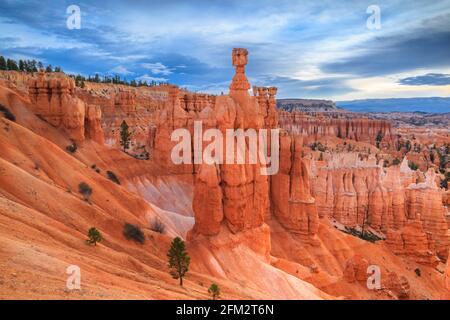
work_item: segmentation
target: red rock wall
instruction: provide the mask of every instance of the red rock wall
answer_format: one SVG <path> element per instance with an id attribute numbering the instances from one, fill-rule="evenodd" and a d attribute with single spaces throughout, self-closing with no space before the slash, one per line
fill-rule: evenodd
<path id="1" fill-rule="evenodd" d="M 77 142 L 84 142 L 84 122 L 86 111 L 84 102 L 75 96 L 75 85 L 73 79 L 65 76 L 57 77 L 47 77 L 44 72 L 39 72 L 36 77 L 31 78 L 28 83 L 29 95 L 33 111 L 52 125 L 60 128 L 67 132 L 71 139 Z"/>
<path id="2" fill-rule="evenodd" d="M 285 129 L 290 132 L 302 135 L 307 136 L 311 139 L 318 140 L 324 136 L 333 136 L 345 139 L 351 139 L 356 141 L 367 142 L 375 145 L 377 136 L 380 132 L 383 137 L 383 142 L 387 145 L 393 145 L 394 130 L 390 122 L 382 120 L 373 120 L 365 118 L 351 117 L 353 118 L 334 118 L 323 115 L 312 116 L 299 112 L 295 112 L 279 111 L 279 121 L 280 127 Z"/>
<path id="3" fill-rule="evenodd" d="M 311 194 L 309 171 L 307 163 L 302 158 L 302 138 L 298 136 L 293 136 L 287 135 L 280 137 L 280 168 L 279 173 L 271 177 L 271 184 L 270 188 L 271 194 L 272 212 L 284 228 L 295 234 L 299 234 L 303 240 L 313 240 L 318 230 L 318 214 L 315 200 Z"/>
<path id="4" fill-rule="evenodd" d="M 387 243 L 395 253 L 411 256 L 420 263 L 434 264 L 438 257 L 443 261 L 447 260 L 450 236 L 445 215 L 445 209 L 442 205 L 443 192 L 436 185 L 434 171 L 430 170 L 427 174 L 424 182 L 412 183 L 416 173 L 412 171 L 404 164 L 387 168 L 377 165 L 375 159 L 360 161 L 356 154 L 334 155 L 331 159 L 312 164 L 313 174 L 311 178 L 312 194 L 316 200 L 319 216 L 330 216 L 346 226 L 353 227 L 365 225 L 382 232 L 387 236 Z"/>

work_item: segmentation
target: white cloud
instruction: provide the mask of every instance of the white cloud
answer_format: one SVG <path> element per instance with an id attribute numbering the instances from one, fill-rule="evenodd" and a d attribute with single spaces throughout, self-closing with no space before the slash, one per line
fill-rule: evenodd
<path id="1" fill-rule="evenodd" d="M 164 76 L 168 76 L 168 75 L 172 74 L 172 69 L 171 69 L 159 62 L 155 63 L 143 63 L 142 66 L 144 68 L 150 70 L 152 74 L 158 75 L 160 74 Z"/>
<path id="2" fill-rule="evenodd" d="M 126 67 L 119 65 L 110 70 L 109 72 L 112 73 L 124 75 L 127 75 L 134 74 L 134 72 L 128 70 Z"/>
<path id="3" fill-rule="evenodd" d="M 145 74 L 141 76 L 136 78 L 137 81 L 142 81 L 153 82 L 151 81 L 160 82 L 167 82 L 168 80 L 167 78 L 157 77 L 150 76 L 147 74 Z"/>

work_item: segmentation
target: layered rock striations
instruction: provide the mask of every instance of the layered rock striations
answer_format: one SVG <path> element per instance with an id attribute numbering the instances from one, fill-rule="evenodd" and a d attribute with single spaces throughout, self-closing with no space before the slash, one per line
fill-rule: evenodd
<path id="1" fill-rule="evenodd" d="M 450 234 L 445 216 L 446 212 L 445 208 L 442 204 L 442 192 L 438 187 L 436 183 L 436 174 L 431 168 L 426 174 L 425 182 L 409 185 L 406 191 L 408 202 L 407 210 L 408 214 L 408 219 L 413 220 L 421 221 L 425 232 L 430 243 L 432 243 L 437 255 L 444 261 L 447 259 L 450 241 Z"/>
<path id="2" fill-rule="evenodd" d="M 314 239 L 318 230 L 318 221 L 319 217 L 315 199 L 311 194 L 310 181 L 309 166 L 302 157 L 302 137 L 298 136 L 285 135 L 280 137 L 280 169 L 278 173 L 271 177 L 271 182 L 270 191 L 272 207 L 272 212 L 282 226 L 291 232 L 300 236 L 303 241 L 310 241 Z"/>
<path id="3" fill-rule="evenodd" d="M 261 174 L 261 166 L 259 162 L 252 164 L 248 163 L 240 164 L 236 163 L 238 150 L 225 150 L 233 155 L 234 163 L 200 164 L 196 178 L 194 193 L 194 199 L 198 199 L 202 204 L 194 204 L 196 222 L 191 236 L 202 235 L 217 235 L 220 231 L 221 224 L 225 224 L 233 234 L 262 227 L 269 208 L 268 177 Z M 195 114 L 196 108 L 186 104 L 187 110 L 176 104 L 174 114 L 181 114 L 186 116 L 184 125 L 188 125 L 190 120 L 189 111 L 199 119 L 205 120 L 207 127 L 213 127 L 219 130 L 225 138 L 227 129 L 261 129 L 264 124 L 264 112 L 269 106 L 260 107 L 256 98 L 249 95 L 248 90 L 250 86 L 244 72 L 248 52 L 244 49 L 233 49 L 233 64 L 236 68 L 236 73 L 231 82 L 229 95 L 216 97 L 213 105 L 210 104 L 210 99 L 205 100 L 201 111 L 202 103 Z M 250 147 L 250 141 L 246 141 L 244 149 L 247 158 Z M 187 96 L 187 102 L 196 101 Z"/>
<path id="4" fill-rule="evenodd" d="M 60 128 L 67 132 L 71 139 L 77 142 L 84 142 L 84 121 L 86 113 L 86 105 L 75 94 L 75 85 L 73 79 L 66 77 L 55 77 L 47 78 L 44 72 L 38 72 L 36 78 L 31 78 L 28 84 L 30 101 L 33 112 L 47 121 L 53 126 Z"/>
<path id="5" fill-rule="evenodd" d="M 358 153 L 345 153 L 333 155 L 328 161 L 317 163 L 313 169 L 314 173 L 311 181 L 312 185 L 313 195 L 316 199 L 319 213 L 321 217 L 327 216 L 332 217 L 345 225 L 353 227 L 365 223 L 369 223 L 374 229 L 384 230 L 393 225 L 394 220 L 393 215 L 388 216 L 385 203 L 386 194 L 386 190 L 382 185 L 381 177 L 382 169 L 376 164 L 376 160 L 373 157 L 368 160 L 360 160 Z"/>
<path id="6" fill-rule="evenodd" d="M 328 216 L 349 227 L 369 227 L 386 235 L 388 244 L 392 249 L 396 253 L 412 257 L 420 263 L 434 264 L 438 256 L 443 262 L 447 259 L 449 244 L 449 233 L 445 215 L 445 209 L 442 205 L 442 192 L 436 185 L 435 174 L 433 170 L 428 171 L 424 182 L 414 183 L 410 182 L 416 180 L 414 172 L 403 165 L 384 168 L 378 164 L 375 158 L 370 156 L 368 160 L 361 160 L 358 154 L 354 153 L 332 155 L 330 159 L 316 163 L 312 167 L 313 174 L 311 180 L 313 196 L 316 200 L 319 216 Z"/>
<path id="7" fill-rule="evenodd" d="M 370 143 L 375 145 L 378 137 L 382 143 L 392 147 L 395 133 L 390 122 L 383 120 L 374 120 L 346 114 L 348 113 L 332 115 L 325 113 L 319 113 L 312 115 L 297 111 L 291 112 L 283 111 L 279 111 L 279 121 L 280 127 L 285 129 L 293 133 L 302 135 L 316 141 L 322 137 L 331 136 L 346 139 L 351 139 L 357 141 Z"/>

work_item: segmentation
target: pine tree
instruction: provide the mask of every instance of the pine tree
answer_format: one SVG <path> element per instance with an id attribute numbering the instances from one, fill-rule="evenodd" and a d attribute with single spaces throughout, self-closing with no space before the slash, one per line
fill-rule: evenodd
<path id="1" fill-rule="evenodd" d="M 31 72 L 36 72 L 38 71 L 37 66 L 37 61 L 33 59 L 34 60 L 29 61 L 30 71 Z"/>
<path id="2" fill-rule="evenodd" d="M 29 60 L 24 60 L 24 70 L 25 72 L 29 72 L 31 71 L 30 68 L 30 64 Z"/>
<path id="3" fill-rule="evenodd" d="M 168 264 L 170 271 L 171 276 L 175 279 L 179 279 L 180 286 L 184 285 L 183 284 L 183 278 L 187 272 L 189 267 L 190 262 L 190 258 L 186 250 L 184 241 L 180 238 L 176 237 L 172 242 L 169 250 L 167 254 L 168 260 L 169 258 Z"/>
<path id="4" fill-rule="evenodd" d="M 51 64 L 50 66 L 49 64 L 46 68 L 45 72 L 52 73 L 53 71 Z"/>
<path id="5" fill-rule="evenodd" d="M 383 138 L 383 135 L 381 131 L 379 131 L 376 137 L 376 147 L 379 148 L 380 148 L 380 144 Z"/>
<path id="6" fill-rule="evenodd" d="M 7 59 L 7 69 L 10 70 L 18 71 L 19 69 L 17 65 L 16 61 L 15 61 L 11 59 Z"/>
<path id="7" fill-rule="evenodd" d="M 209 293 L 210 293 L 212 297 L 212 300 L 216 300 L 220 295 L 220 289 L 218 285 L 214 283 L 209 287 L 208 292 Z"/>
<path id="8" fill-rule="evenodd" d="M 25 66 L 24 61 L 20 59 L 19 62 L 19 70 L 21 71 L 25 71 Z"/>
<path id="9" fill-rule="evenodd" d="M 129 127 L 126 122 L 124 119 L 120 127 L 120 134 L 121 138 L 120 143 L 123 148 L 123 150 L 125 153 L 128 148 L 129 148 L 130 142 L 131 133 L 129 131 Z"/>
<path id="10" fill-rule="evenodd" d="M 2 56 L 0 56 L 0 70 L 7 70 L 7 64 L 5 58 Z"/>
<path id="11" fill-rule="evenodd" d="M 97 242 L 101 242 L 103 238 L 102 237 L 101 233 L 94 227 L 91 227 L 88 232 L 88 239 L 85 241 L 89 244 L 97 245 L 96 244 Z"/>

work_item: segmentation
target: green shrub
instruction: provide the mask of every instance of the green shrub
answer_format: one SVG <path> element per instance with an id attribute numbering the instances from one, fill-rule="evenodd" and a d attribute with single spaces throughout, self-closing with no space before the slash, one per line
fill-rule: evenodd
<path id="1" fill-rule="evenodd" d="M 395 158 L 392 163 L 394 165 L 398 165 L 402 162 L 397 158 Z"/>
<path id="2" fill-rule="evenodd" d="M 409 168 L 412 170 L 416 171 L 418 169 L 418 165 L 415 163 L 411 161 L 409 161 L 408 164 Z"/>
<path id="3" fill-rule="evenodd" d="M 319 150 L 317 151 L 325 152 L 327 148 L 320 142 L 316 141 L 317 142 L 313 142 L 310 146 L 313 151 Z"/>
<path id="4" fill-rule="evenodd" d="M 417 276 L 420 277 L 421 276 L 421 272 L 420 268 L 417 268 L 414 270 Z"/>
<path id="5" fill-rule="evenodd" d="M 0 105 L 0 112 L 2 112 L 5 118 L 11 121 L 16 121 L 16 118 L 14 114 L 7 108 L 1 104 Z"/>
<path id="6" fill-rule="evenodd" d="M 379 241 L 383 239 L 379 237 L 373 233 L 365 230 L 364 232 L 359 231 L 355 228 L 353 227 L 349 227 L 345 226 L 345 230 L 342 231 L 344 232 L 357 237 L 364 240 L 374 243 L 377 241 Z"/>
<path id="7" fill-rule="evenodd" d="M 125 237 L 129 240 L 133 240 L 142 244 L 145 242 L 145 236 L 141 229 L 137 226 L 129 223 L 126 223 L 124 226 L 124 230 L 123 232 Z"/>
<path id="8" fill-rule="evenodd" d="M 380 148 L 380 143 L 382 142 L 383 136 L 383 135 L 381 131 L 379 131 L 376 137 L 376 147 L 379 148 Z"/>
<path id="9" fill-rule="evenodd" d="M 118 178 L 113 172 L 108 170 L 106 173 L 107 173 L 107 175 L 108 179 L 109 179 L 115 183 L 119 185 L 121 184 L 119 179 Z"/>
<path id="10" fill-rule="evenodd" d="M 71 143 L 73 144 L 67 146 L 66 149 L 67 151 L 71 153 L 75 153 L 77 150 L 77 146 L 75 142 Z"/>
<path id="11" fill-rule="evenodd" d="M 430 160 L 433 164 L 435 160 L 435 156 L 434 153 L 431 152 L 430 155 Z"/>
<path id="12" fill-rule="evenodd" d="M 79 185 L 79 193 L 82 194 L 85 201 L 89 201 L 90 197 L 92 194 L 92 189 L 87 183 L 83 182 L 82 181 Z"/>
<path id="13" fill-rule="evenodd" d="M 150 229 L 155 232 L 157 232 L 163 234 L 165 231 L 165 226 L 160 219 L 156 218 L 153 218 L 150 225 Z"/>
<path id="14" fill-rule="evenodd" d="M 91 227 L 88 232 L 88 239 L 85 241 L 90 245 L 96 245 L 97 242 L 101 242 L 102 240 L 102 236 L 100 232 L 94 227 Z"/>

